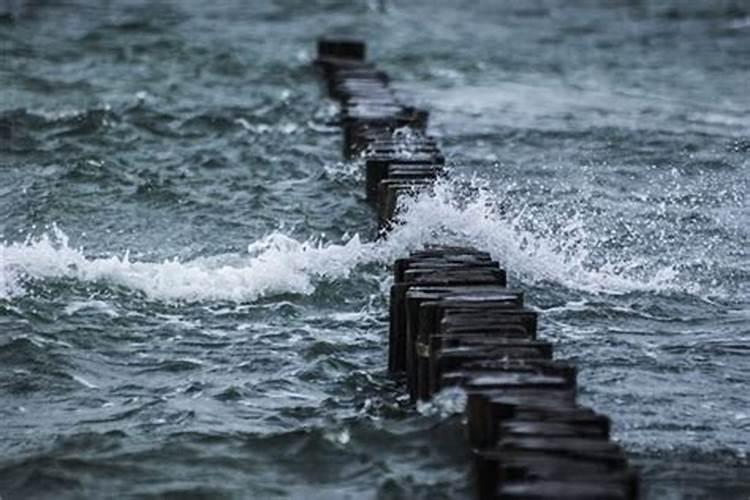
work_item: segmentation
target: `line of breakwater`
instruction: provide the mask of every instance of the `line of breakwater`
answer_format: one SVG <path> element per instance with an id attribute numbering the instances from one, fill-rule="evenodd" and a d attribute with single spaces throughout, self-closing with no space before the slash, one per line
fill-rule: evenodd
<path id="1" fill-rule="evenodd" d="M 577 403 L 577 366 L 553 358 L 553 345 L 537 338 L 537 313 L 524 305 L 524 292 L 507 288 L 506 273 L 488 252 L 476 248 L 447 246 L 437 242 L 394 262 L 390 299 L 388 372 L 403 380 L 412 401 L 428 400 L 447 387 L 460 387 L 466 393 L 467 443 L 471 450 L 479 498 L 524 500 L 551 499 L 628 500 L 638 498 L 638 477 L 629 465 L 622 448 L 610 440 L 610 418 Z M 381 231 L 386 232 L 394 221 L 402 198 L 431 188 L 437 178 L 448 175 L 444 157 L 435 138 L 427 133 L 428 112 L 403 102 L 389 85 L 390 76 L 366 60 L 366 46 L 362 41 L 337 38 L 319 39 L 316 65 L 320 68 L 329 96 L 341 103 L 340 122 L 343 132 L 343 154 L 346 159 L 362 158 L 366 172 L 366 200 L 375 207 Z"/>

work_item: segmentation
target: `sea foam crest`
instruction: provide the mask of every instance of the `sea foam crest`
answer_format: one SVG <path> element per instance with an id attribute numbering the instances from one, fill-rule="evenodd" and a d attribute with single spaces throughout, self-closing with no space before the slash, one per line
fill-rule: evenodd
<path id="1" fill-rule="evenodd" d="M 638 290 L 655 291 L 689 291 L 677 282 L 678 272 L 674 266 L 655 266 L 647 259 L 632 257 L 626 248 L 620 254 L 610 253 L 604 261 L 594 258 L 592 250 L 598 243 L 598 238 L 589 232 L 586 221 L 578 215 L 569 216 L 549 215 L 559 223 L 552 227 L 526 211 L 525 206 L 503 207 L 498 193 L 487 188 L 483 179 L 474 179 L 469 186 L 471 195 L 468 199 L 458 193 L 455 185 L 445 181 L 438 183 L 432 193 L 425 193 L 407 200 L 401 207 L 399 226 L 392 234 L 388 243 L 395 250 L 402 246 L 411 247 L 432 241 L 440 241 L 473 246 L 487 251 L 515 276 L 529 283 L 548 281 L 573 289 L 594 293 L 620 294 Z"/>
<path id="2" fill-rule="evenodd" d="M 574 218 L 554 234 L 525 228 L 523 207 L 508 211 L 500 210 L 496 202 L 498 195 L 476 182 L 468 198 L 452 183 L 441 181 L 428 193 L 423 193 L 406 200 L 402 205 L 397 223 L 386 237 L 366 243 L 356 236 L 340 242 L 324 241 L 318 237 L 301 242 L 279 232 L 275 232 L 249 244 L 245 254 L 224 254 L 183 261 L 172 259 L 156 262 L 132 262 L 128 253 L 106 257 L 90 257 L 82 250 L 71 247 L 67 235 L 55 226 L 41 236 L 20 242 L 0 245 L 0 297 L 12 297 L 24 293 L 22 283 L 30 279 L 70 278 L 86 282 L 105 282 L 139 291 L 152 299 L 193 301 L 208 300 L 252 301 L 265 296 L 284 293 L 311 294 L 315 289 L 315 279 L 335 280 L 346 277 L 359 265 L 370 263 L 387 264 L 413 250 L 434 242 L 471 245 L 489 251 L 502 265 L 525 282 L 550 281 L 571 288 L 596 293 L 624 293 L 637 290 L 659 291 L 675 287 L 677 272 L 673 267 L 652 268 L 649 263 L 617 257 L 599 264 L 592 263 L 585 243 L 586 225 Z"/>
<path id="3" fill-rule="evenodd" d="M 71 247 L 67 235 L 59 228 L 53 227 L 39 238 L 30 238 L 23 242 L 2 245 L 2 278 L 0 282 L 0 296 L 13 297 L 23 293 L 22 282 L 29 279 L 70 278 L 85 282 L 105 282 L 143 292 L 146 296 L 156 299 L 193 301 L 200 300 L 253 301 L 263 296 L 284 293 L 311 294 L 314 290 L 312 276 L 334 279 L 345 276 L 357 263 L 361 245 L 357 236 L 342 244 L 325 244 L 314 241 L 300 242 L 279 233 L 274 233 L 249 245 L 245 255 L 226 254 L 180 262 L 176 258 L 159 262 L 132 262 L 128 253 L 103 258 L 87 257 L 82 250 Z"/>

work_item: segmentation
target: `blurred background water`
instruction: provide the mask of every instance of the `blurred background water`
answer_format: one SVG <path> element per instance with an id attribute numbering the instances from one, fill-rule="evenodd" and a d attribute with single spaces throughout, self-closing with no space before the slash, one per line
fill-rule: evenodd
<path id="1" fill-rule="evenodd" d="M 0 496 L 4 498 L 471 498 L 471 482 L 459 415 L 450 396 L 415 410 L 385 373 L 386 294 L 391 260 L 431 240 L 472 244 L 491 251 L 541 314 L 542 335 L 555 341 L 559 356 L 579 363 L 581 400 L 614 418 L 616 437 L 642 472 L 644 498 L 748 498 L 750 494 L 750 346 L 748 166 L 750 151 L 750 5 L 730 0 L 457 2 L 325 1 L 1 1 L 0 6 L 0 454 Z M 403 96 L 432 110 L 431 130 L 444 145 L 454 179 L 405 207 L 400 226 L 386 239 L 376 239 L 375 218 L 365 203 L 360 164 L 341 162 L 336 108 L 324 99 L 311 63 L 316 36 L 332 32 L 354 34 L 368 40 L 371 58 L 390 73 Z"/>

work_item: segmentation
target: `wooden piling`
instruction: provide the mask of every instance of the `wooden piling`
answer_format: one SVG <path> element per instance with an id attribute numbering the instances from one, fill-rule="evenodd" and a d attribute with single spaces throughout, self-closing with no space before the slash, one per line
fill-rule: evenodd
<path id="1" fill-rule="evenodd" d="M 537 338 L 538 314 L 524 305 L 524 292 L 507 288 L 506 273 L 488 252 L 470 247 L 443 246 L 438 242 L 394 262 L 390 297 L 388 370 L 396 376 L 404 375 L 406 388 L 413 400 L 427 400 L 448 386 L 460 387 L 466 392 L 467 442 L 473 453 L 479 499 L 532 500 L 551 499 L 630 500 L 638 498 L 638 476 L 630 469 L 622 448 L 610 441 L 610 419 L 577 403 L 577 370 L 575 365 L 553 359 L 553 345 Z M 366 60 L 366 44 L 352 39 L 324 38 L 319 41 L 317 63 L 330 97 L 340 102 L 344 158 L 363 161 L 366 200 L 375 207 L 381 231 L 389 230 L 398 211 L 400 197 L 430 189 L 436 180 L 446 175 L 446 163 L 435 138 L 426 133 L 429 112 L 402 102 L 390 86 L 391 77 Z"/>

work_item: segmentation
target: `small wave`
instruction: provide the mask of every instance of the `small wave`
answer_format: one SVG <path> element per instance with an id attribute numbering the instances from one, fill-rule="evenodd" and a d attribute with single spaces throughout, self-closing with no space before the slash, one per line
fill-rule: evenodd
<path id="1" fill-rule="evenodd" d="M 98 300 L 87 300 L 85 301 L 73 301 L 67 305 L 63 311 L 65 315 L 70 316 L 81 314 L 101 314 L 111 318 L 121 317 L 114 306 L 104 301 Z"/>
<path id="2" fill-rule="evenodd" d="M 142 292 L 150 299 L 184 301 L 222 300 L 242 302 L 253 301 L 266 296 L 290 293 L 309 295 L 316 290 L 316 280 L 346 279 L 356 267 L 365 264 L 389 264 L 392 260 L 431 243 L 467 244 L 486 249 L 515 276 L 528 283 L 552 282 L 571 289 L 597 294 L 623 294 L 638 291 L 661 293 L 708 293 L 692 280 L 682 279 L 677 264 L 662 265 L 655 260 L 626 248 L 608 250 L 604 257 L 594 254 L 602 245 L 583 219 L 575 216 L 551 214 L 554 225 L 537 220 L 535 214 L 527 214 L 524 206 L 505 207 L 501 194 L 488 189 L 479 181 L 474 181 L 468 190 L 455 182 L 441 181 L 432 191 L 407 200 L 403 205 L 396 225 L 386 237 L 365 243 L 356 235 L 339 242 L 326 241 L 321 238 L 298 241 L 277 231 L 250 244 L 245 253 L 216 255 L 185 261 L 170 259 L 159 262 L 132 262 L 127 252 L 120 256 L 87 257 L 82 250 L 71 247 L 67 235 L 56 226 L 40 237 L 0 246 L 1 266 L 0 297 L 12 297 L 23 293 L 23 283 L 31 279 L 66 278 L 89 282 L 105 282 Z"/>
<path id="3" fill-rule="evenodd" d="M 443 241 L 451 243 L 471 245 L 488 250 L 504 267 L 523 280 L 530 283 L 551 282 L 576 290 L 592 293 L 621 294 L 636 291 L 691 291 L 677 282 L 678 271 L 674 265 L 657 266 L 648 259 L 630 255 L 627 248 L 618 253 L 613 251 L 603 258 L 594 255 L 594 249 L 602 243 L 592 232 L 588 221 L 576 214 L 548 213 L 546 219 L 538 217 L 538 211 L 528 211 L 525 205 L 510 206 L 501 194 L 490 190 L 481 179 L 473 179 L 467 189 L 472 193 L 467 202 L 458 185 L 445 182 L 438 184 L 432 194 L 425 194 L 408 201 L 402 208 L 400 224 L 390 239 L 403 239 L 409 241 L 403 245 L 411 248 L 417 242 Z"/>
<path id="4" fill-rule="evenodd" d="M 119 115 L 108 106 L 103 106 L 79 110 L 47 111 L 42 109 L 30 110 L 23 108 L 14 109 L 0 112 L 0 150 L 15 152 L 24 152 L 36 149 L 42 144 L 39 134 L 52 131 L 52 137 L 68 137 L 85 136 L 95 134 L 119 121 Z"/>
<path id="5" fill-rule="evenodd" d="M 246 255 L 228 254 L 182 262 L 175 259 L 158 262 L 133 262 L 126 251 L 122 256 L 100 257 L 87 257 L 82 250 L 71 247 L 68 236 L 54 225 L 48 232 L 37 238 L 29 238 L 21 243 L 3 244 L 0 248 L 2 274 L 0 274 L 0 297 L 9 298 L 24 294 L 23 283 L 31 279 L 65 278 L 88 282 L 104 282 L 139 291 L 154 299 L 195 301 L 206 300 L 252 301 L 264 296 L 285 293 L 311 294 L 314 290 L 312 276 L 332 278 L 344 277 L 362 260 L 360 252 L 361 244 L 357 236 L 345 243 L 325 245 L 315 240 L 300 242 L 276 232 L 251 244 Z"/>

